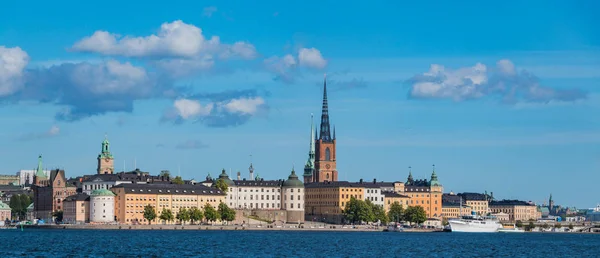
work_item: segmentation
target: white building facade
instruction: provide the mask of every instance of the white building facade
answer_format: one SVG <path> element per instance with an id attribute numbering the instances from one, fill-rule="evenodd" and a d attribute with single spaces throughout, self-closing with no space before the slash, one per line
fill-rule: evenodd
<path id="1" fill-rule="evenodd" d="M 103 189 L 99 190 L 94 190 L 90 195 L 90 222 L 95 223 L 107 223 L 115 221 L 114 211 L 114 207 L 115 201 L 114 202 L 115 194 L 109 190 Z"/>

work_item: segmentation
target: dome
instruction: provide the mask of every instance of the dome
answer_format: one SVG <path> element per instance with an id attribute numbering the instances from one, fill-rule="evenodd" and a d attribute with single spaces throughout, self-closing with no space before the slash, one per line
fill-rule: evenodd
<path id="1" fill-rule="evenodd" d="M 288 176 L 288 180 L 284 181 L 283 186 L 284 187 L 299 187 L 303 188 L 304 186 L 303 182 L 299 180 L 297 175 L 296 175 L 294 170 L 293 169 L 289 177 Z"/>
<path id="2" fill-rule="evenodd" d="M 234 186 L 235 184 L 229 177 L 226 173 L 225 169 L 223 169 L 221 174 L 219 175 L 219 179 L 224 181 L 230 186 Z"/>
<path id="3" fill-rule="evenodd" d="M 115 196 L 115 195 L 112 191 L 105 189 L 99 189 L 92 191 L 90 195 L 93 196 Z"/>

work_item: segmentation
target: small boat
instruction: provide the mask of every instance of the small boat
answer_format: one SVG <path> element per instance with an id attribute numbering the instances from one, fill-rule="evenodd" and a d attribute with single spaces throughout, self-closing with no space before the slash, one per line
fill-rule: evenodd
<path id="1" fill-rule="evenodd" d="M 498 232 L 503 233 L 522 233 L 526 232 L 522 229 L 520 229 L 514 225 L 512 226 L 514 227 L 504 228 L 505 227 L 498 229 Z"/>

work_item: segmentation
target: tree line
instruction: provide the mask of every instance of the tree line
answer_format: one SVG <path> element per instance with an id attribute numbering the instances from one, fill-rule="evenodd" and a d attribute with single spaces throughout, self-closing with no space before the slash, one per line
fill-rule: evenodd
<path id="1" fill-rule="evenodd" d="M 353 196 L 347 204 L 343 212 L 345 220 L 350 223 L 371 222 L 379 222 L 385 225 L 392 221 L 397 223 L 405 221 L 406 222 L 420 224 L 426 221 L 427 217 L 425 210 L 420 206 L 410 206 L 404 210 L 403 206 L 397 202 L 392 203 L 390 206 L 389 212 L 386 213 L 383 207 L 375 204 L 368 200 L 364 201 L 355 199 Z"/>
<path id="2" fill-rule="evenodd" d="M 164 222 L 171 222 L 177 219 L 182 225 L 189 221 L 192 224 L 205 220 L 208 222 L 214 222 L 218 220 L 225 221 L 234 221 L 236 214 L 235 210 L 228 207 L 225 203 L 221 202 L 216 209 L 211 205 L 207 203 L 202 210 L 196 207 L 188 209 L 184 208 L 180 208 L 178 214 L 174 215 L 172 209 L 163 209 L 160 214 L 157 214 L 155 207 L 150 204 L 144 207 L 144 212 L 143 217 L 147 220 L 149 224 L 158 217 L 158 219 Z"/>

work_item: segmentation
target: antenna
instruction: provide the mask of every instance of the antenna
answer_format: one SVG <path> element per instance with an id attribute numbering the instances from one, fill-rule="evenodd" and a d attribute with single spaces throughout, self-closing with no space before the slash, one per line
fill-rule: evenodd
<path id="1" fill-rule="evenodd" d="M 178 176 L 181 177 L 180 174 L 180 165 L 178 165 Z"/>
<path id="2" fill-rule="evenodd" d="M 138 159 L 134 158 L 134 170 L 137 169 L 137 160 Z"/>
<path id="3" fill-rule="evenodd" d="M 126 162 L 124 159 L 123 164 L 123 172 L 127 171 L 126 170 Z"/>

